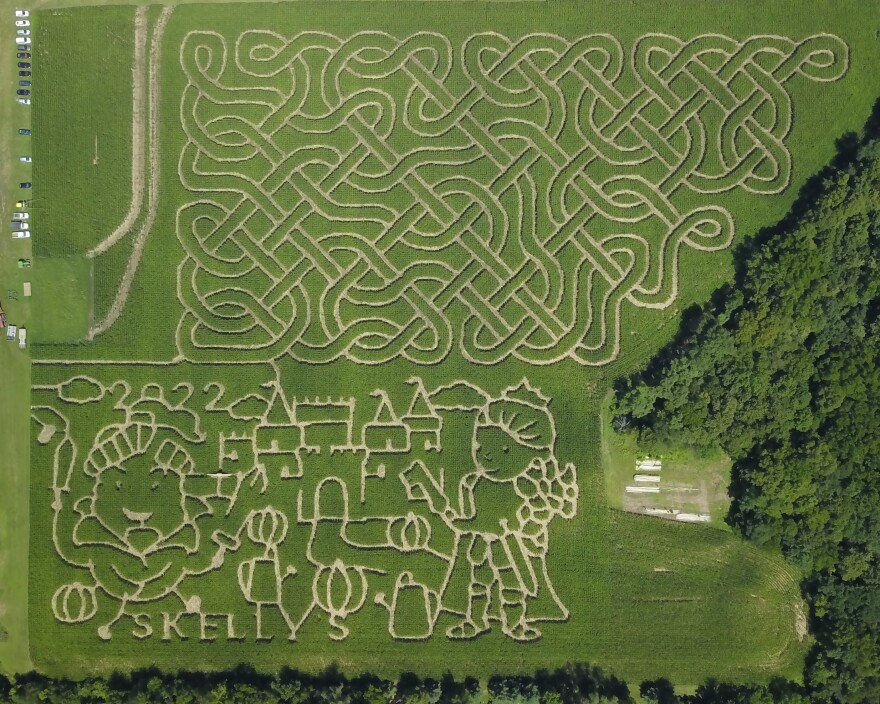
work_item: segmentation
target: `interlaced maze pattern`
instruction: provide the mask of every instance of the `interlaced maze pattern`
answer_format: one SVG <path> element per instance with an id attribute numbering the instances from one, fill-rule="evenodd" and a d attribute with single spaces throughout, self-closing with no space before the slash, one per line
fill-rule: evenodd
<path id="1" fill-rule="evenodd" d="M 792 165 L 785 141 L 793 123 L 789 81 L 835 81 L 848 69 L 848 47 L 836 36 L 820 34 L 797 41 L 777 36 L 753 36 L 741 41 L 715 34 L 686 39 L 648 33 L 626 51 L 613 36 L 598 34 L 570 40 L 546 33 L 510 38 L 496 33 L 473 34 L 459 45 L 434 32 L 402 37 L 365 31 L 346 37 L 310 31 L 287 37 L 271 31 L 246 31 L 230 45 L 220 33 L 190 32 L 181 46 L 179 59 L 189 81 L 181 99 L 181 122 L 188 138 L 179 160 L 179 178 L 195 199 L 178 210 L 177 232 L 187 254 L 179 268 L 178 295 L 185 308 L 176 339 L 182 357 L 197 361 L 277 359 L 285 355 L 309 364 L 342 359 L 371 365 L 401 358 L 425 365 L 441 362 L 455 346 L 471 362 L 490 365 L 512 357 L 540 366 L 569 358 L 586 365 L 608 364 L 619 353 L 622 306 L 666 308 L 678 294 L 678 250 L 683 246 L 709 251 L 728 247 L 735 233 L 732 216 L 712 198 L 735 188 L 757 195 L 779 193 L 788 185 Z"/>
<path id="2" fill-rule="evenodd" d="M 301 629 L 310 628 L 339 641 L 349 636 L 349 619 L 364 609 L 375 609 L 393 639 L 424 640 L 439 626 L 449 639 L 472 639 L 497 625 L 506 636 L 522 642 L 540 638 L 542 623 L 567 620 L 569 611 L 557 595 L 547 570 L 550 523 L 575 516 L 578 497 L 576 467 L 559 463 L 555 455 L 556 426 L 548 398 L 525 379 L 493 396 L 465 380 L 430 389 L 417 377 L 392 392 L 377 389 L 370 398 L 296 398 L 274 379 L 238 399 L 219 383 L 210 383 L 199 393 L 188 381 L 170 387 L 150 382 L 137 389 L 124 379 L 109 383 L 80 374 L 61 383 L 34 387 L 35 462 L 52 469 L 52 541 L 70 576 L 51 597 L 55 619 L 64 624 L 88 624 L 105 641 L 118 634 L 139 639 L 297 640 Z"/>

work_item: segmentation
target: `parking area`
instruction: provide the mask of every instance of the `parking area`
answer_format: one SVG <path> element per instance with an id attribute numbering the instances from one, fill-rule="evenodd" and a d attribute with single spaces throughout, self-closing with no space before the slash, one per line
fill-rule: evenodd
<path id="1" fill-rule="evenodd" d="M 4 341 L 15 344 L 21 349 L 27 349 L 27 329 L 20 317 L 26 315 L 29 306 L 25 305 L 31 293 L 31 241 L 34 234 L 32 214 L 34 204 L 31 175 L 32 156 L 31 141 L 32 133 L 31 120 L 32 90 L 34 78 L 32 67 L 34 30 L 29 10 L 16 8 L 14 16 L 8 19 L 9 25 L 2 30 L 14 36 L 15 61 L 13 66 L 11 90 L 15 90 L 15 101 L 12 105 L 12 129 L 8 138 L 12 148 L 7 172 L 11 175 L 4 187 L 12 191 L 0 199 L 12 241 L 4 250 L 3 282 L 0 286 L 0 345 Z"/>

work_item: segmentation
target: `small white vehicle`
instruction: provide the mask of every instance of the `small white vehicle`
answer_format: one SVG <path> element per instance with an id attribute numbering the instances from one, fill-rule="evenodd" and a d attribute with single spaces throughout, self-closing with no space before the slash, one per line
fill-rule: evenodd
<path id="1" fill-rule="evenodd" d="M 21 156 L 19 159 L 21 162 L 30 163 L 32 162 L 32 158 L 29 156 Z"/>
<path id="2" fill-rule="evenodd" d="M 29 29 L 18 29 L 16 32 L 17 35 L 22 36 L 29 36 L 31 33 Z"/>
<path id="3" fill-rule="evenodd" d="M 30 40 L 29 37 L 23 36 L 16 36 L 15 39 L 15 43 L 21 45 L 29 44 Z"/>
<path id="4" fill-rule="evenodd" d="M 29 218 L 29 213 L 25 212 L 13 212 L 13 218 L 21 220 L 24 220 Z"/>
<path id="5" fill-rule="evenodd" d="M 15 23 L 16 27 L 29 27 L 31 23 L 27 20 L 21 19 L 22 20 L 17 20 Z"/>
<path id="6" fill-rule="evenodd" d="M 30 232 L 25 230 L 20 230 L 12 232 L 12 237 L 16 239 L 21 239 L 30 238 Z"/>
<path id="7" fill-rule="evenodd" d="M 23 105 L 30 105 L 31 103 L 31 99 L 27 98 L 20 98 L 19 97 L 18 102 Z"/>
<path id="8" fill-rule="evenodd" d="M 24 18 L 29 17 L 29 11 L 27 10 L 20 10 L 20 9 L 15 11 L 15 16 L 18 18 Z"/>

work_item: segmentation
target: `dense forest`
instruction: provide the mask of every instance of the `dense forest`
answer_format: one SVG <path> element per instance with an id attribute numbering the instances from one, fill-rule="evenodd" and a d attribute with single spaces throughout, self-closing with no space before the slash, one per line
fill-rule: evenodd
<path id="1" fill-rule="evenodd" d="M 861 140 L 845 140 L 838 161 L 811 182 L 789 216 L 777 226 L 756 235 L 738 251 L 737 283 L 717 292 L 709 304 L 688 314 L 676 340 L 656 357 L 644 372 L 620 383 L 616 400 L 617 427 L 632 426 L 646 446 L 686 443 L 697 447 L 720 446 L 734 461 L 729 521 L 757 543 L 779 545 L 787 557 L 803 566 L 809 575 L 802 588 L 811 607 L 811 630 L 817 641 L 806 667 L 805 678 L 812 702 L 880 703 L 880 318 L 880 119 L 874 117 Z"/>
<path id="2" fill-rule="evenodd" d="M 332 669 L 317 676 L 284 669 L 276 676 L 260 674 L 245 666 L 223 673 L 192 673 L 164 674 L 156 670 L 144 670 L 108 678 L 93 678 L 77 682 L 32 674 L 16 676 L 11 682 L 0 675 L 0 703 L 24 704 L 233 704 L 635 704 L 627 684 L 593 666 L 571 665 L 552 672 L 544 671 L 531 676 L 494 677 L 482 683 L 474 679 L 455 680 L 450 674 L 434 681 L 405 673 L 396 683 L 369 675 L 349 679 Z M 788 682 L 778 681 L 765 685 L 730 685 L 708 682 L 689 695 L 676 695 L 670 682 L 660 680 L 642 683 L 640 694 L 648 704 L 809 704 L 809 699 L 802 689 Z"/>

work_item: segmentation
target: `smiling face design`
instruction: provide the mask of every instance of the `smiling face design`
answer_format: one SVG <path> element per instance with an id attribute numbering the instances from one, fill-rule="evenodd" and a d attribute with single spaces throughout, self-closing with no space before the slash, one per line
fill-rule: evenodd
<path id="1" fill-rule="evenodd" d="M 541 454 L 536 449 L 523 444 L 521 437 L 511 429 L 495 425 L 482 425 L 477 427 L 473 447 L 473 459 L 478 468 L 495 479 L 500 481 L 514 478 L 527 469 L 533 460 Z"/>
<path id="2" fill-rule="evenodd" d="M 516 401 L 504 400 L 490 403 L 476 423 L 472 445 L 473 460 L 477 468 L 493 481 L 511 481 L 527 470 L 535 460 L 547 460 L 551 454 L 552 442 L 552 421 L 545 410 L 532 405 Z"/>
<path id="3" fill-rule="evenodd" d="M 108 529 L 138 552 L 148 550 L 180 528 L 185 521 L 183 502 L 184 493 L 182 476 L 172 469 L 161 466 L 148 454 L 131 457 L 123 463 L 109 467 L 102 472 L 95 489 L 94 510 Z"/>

